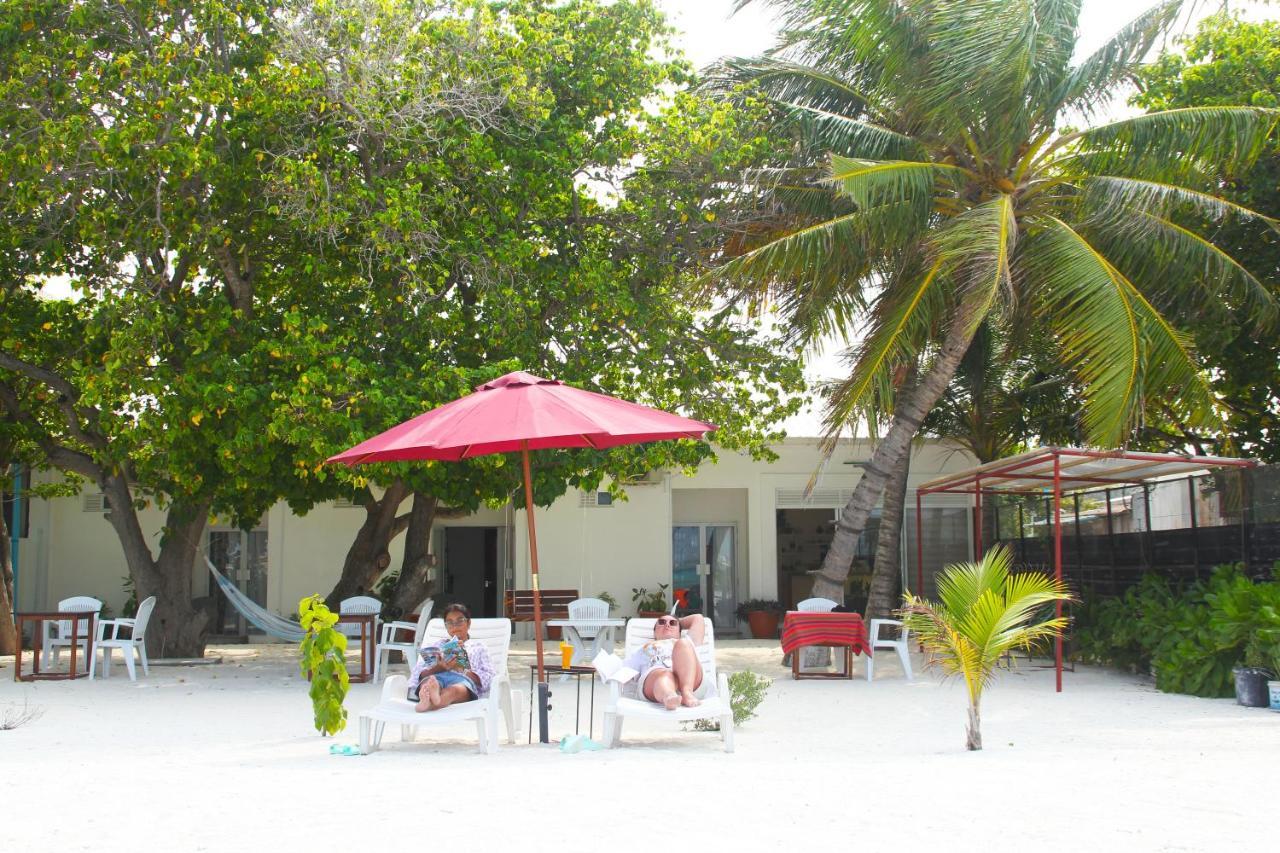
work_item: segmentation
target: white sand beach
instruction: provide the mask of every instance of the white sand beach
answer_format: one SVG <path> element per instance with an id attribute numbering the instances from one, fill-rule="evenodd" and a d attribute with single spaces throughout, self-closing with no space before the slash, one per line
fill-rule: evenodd
<path id="1" fill-rule="evenodd" d="M 331 756 L 330 744 L 356 742 L 356 713 L 376 701 L 378 686 L 354 684 L 347 701 L 352 723 L 334 739 L 315 734 L 306 689 L 289 646 L 234 646 L 209 649 L 225 661 L 212 667 L 157 667 L 134 685 L 117 664 L 110 680 L 14 683 L 12 657 L 0 659 L 0 715 L 28 703 L 43 715 L 12 731 L 0 731 L 0 762 L 6 818 L 0 826 L 0 851 L 248 851 L 430 849 L 454 834 L 453 850 L 592 851 L 835 849 L 1273 851 L 1280 790 L 1280 713 L 1237 707 L 1234 702 L 1161 694 L 1146 680 L 1086 667 L 1065 675 L 1065 692 L 1053 692 L 1053 671 L 1020 667 L 1000 675 L 983 704 L 984 752 L 964 751 L 965 698 L 962 684 L 922 672 L 909 684 L 893 659 L 878 660 L 875 683 L 866 683 L 859 660 L 854 681 L 792 681 L 775 642 L 721 641 L 720 663 L 728 672 L 748 668 L 776 679 L 757 718 L 738 728 L 736 753 L 724 754 L 717 734 L 683 732 L 678 725 L 628 721 L 620 750 L 564 755 L 552 746 L 503 744 L 492 757 L 478 754 L 471 724 L 419 730 L 419 743 L 402 744 L 390 726 L 381 751 L 369 756 Z M 553 681 L 552 737 L 572 733 L 574 688 Z M 532 643 L 516 643 L 510 660 L 513 682 L 526 692 Z M 603 688 L 597 686 L 595 732 L 599 738 Z"/>

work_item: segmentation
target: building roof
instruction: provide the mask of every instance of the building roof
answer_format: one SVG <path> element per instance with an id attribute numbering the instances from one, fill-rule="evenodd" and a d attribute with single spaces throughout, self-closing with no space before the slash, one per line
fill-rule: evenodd
<path id="1" fill-rule="evenodd" d="M 1001 459 L 931 480 L 918 487 L 918 494 L 991 492 L 1036 493 L 1053 490 L 1055 461 L 1058 467 L 1061 492 L 1137 484 L 1155 479 L 1189 474 L 1222 467 L 1252 467 L 1259 464 L 1257 460 L 1220 457 L 1121 451 L 1107 451 L 1079 448 L 1044 447 Z"/>

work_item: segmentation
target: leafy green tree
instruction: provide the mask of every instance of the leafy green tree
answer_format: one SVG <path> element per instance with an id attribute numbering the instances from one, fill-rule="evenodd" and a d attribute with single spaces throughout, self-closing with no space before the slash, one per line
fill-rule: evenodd
<path id="1" fill-rule="evenodd" d="M 2 121 L 0 204 L 6 212 L 0 243 L 0 406 L 49 464 L 97 484 L 111 506 L 106 518 L 119 537 L 137 594 L 159 598 L 148 642 L 170 654 L 197 655 L 202 652 L 208 613 L 193 606 L 192 565 L 210 511 L 250 522 L 274 501 L 274 479 L 260 474 L 290 461 L 267 452 L 264 395 L 276 370 L 260 340 L 278 312 L 268 311 L 281 260 L 262 225 L 260 167 L 250 154 L 277 131 L 268 114 L 237 111 L 241 103 L 255 103 L 253 80 L 270 57 L 270 6 L 253 2 L 50 2 L 7 0 L 0 15 L 0 113 Z M 155 554 L 136 511 L 150 500 L 166 509 L 164 529 Z M 45 299 L 44 284 L 63 279 L 76 291 L 73 300 Z"/>
<path id="2" fill-rule="evenodd" d="M 886 390 L 904 367 L 918 364 L 919 380 L 892 404 L 893 417 L 842 514 L 814 586 L 816 595 L 839 595 L 858 537 L 889 475 L 954 375 L 979 325 L 990 316 L 1046 339 L 1081 391 L 1085 437 L 1099 446 L 1123 446 L 1155 396 L 1191 430 L 1220 425 L 1211 389 L 1186 337 L 1170 321 L 1192 306 L 1227 303 L 1265 321 L 1276 313 L 1271 294 L 1250 271 L 1214 241 L 1212 228 L 1227 220 L 1273 225 L 1267 217 L 1217 195 L 1219 176 L 1242 174 L 1265 148 L 1277 118 L 1269 107 L 1225 106 L 1171 110 L 1074 130 L 1063 124 L 1099 109 L 1176 20 L 1183 3 L 1162 2 L 1126 26 L 1093 54 L 1074 64 L 1079 0 L 937 0 L 773 0 L 784 27 L 778 48 L 761 58 L 729 61 L 717 72 L 724 82 L 752 81 L 780 110 L 781 130 L 799 130 L 799 156 L 755 176 L 778 212 L 774 227 L 718 269 L 718 278 L 747 300 L 771 299 L 805 335 L 826 328 L 861 333 L 850 372 L 827 411 L 833 435 Z M 831 154 L 824 168 L 814 169 L 811 154 L 818 144 Z"/>
<path id="3" fill-rule="evenodd" d="M 978 563 L 951 564 L 938 576 L 938 602 L 932 602 L 907 594 L 902 611 L 904 628 L 913 633 L 930 656 L 930 662 L 942 667 L 947 674 L 960 674 L 965 680 L 969 702 L 966 749 L 981 750 L 980 704 L 983 691 L 993 680 L 999 659 L 1012 650 L 1034 648 L 1060 635 L 1067 621 L 1060 617 L 1037 620 L 1037 613 L 1048 605 L 1073 600 L 1066 588 L 1051 576 L 1038 572 L 1011 574 L 1012 552 L 1001 546 L 988 551 Z"/>
<path id="4" fill-rule="evenodd" d="M 793 355 L 736 315 L 681 293 L 680 275 L 709 251 L 723 212 L 735 204 L 726 177 L 761 158 L 767 146 L 750 110 L 662 91 L 688 81 L 684 64 L 653 58 L 667 49 L 665 27 L 651 3 L 320 3 L 290 20 L 280 51 L 289 60 L 272 83 L 291 106 L 290 128 L 269 151 L 272 206 L 302 233 L 316 286 L 301 285 L 285 324 L 299 381 L 280 393 L 271 434 L 296 450 L 297 471 L 313 481 L 290 501 L 297 510 L 345 491 L 364 504 L 367 518 L 346 556 L 341 577 L 326 599 L 331 604 L 372 585 L 387 567 L 390 541 L 402 532 L 408 537 L 393 604 L 407 610 L 425 594 L 427 533 L 442 506 L 459 513 L 519 495 L 519 470 L 500 455 L 457 463 L 416 463 L 338 471 L 320 466 L 324 457 L 463 393 L 515 366 L 601 391 L 689 412 L 718 424 L 720 445 L 765 455 L 769 422 L 785 415 L 801 378 Z M 665 443 L 598 453 L 538 453 L 534 461 L 535 501 L 546 505 L 570 486 L 594 487 L 606 474 L 621 479 L 655 468 L 695 466 L 709 451 L 697 443 Z"/>
<path id="5" fill-rule="evenodd" d="M 1211 369 L 1212 386 L 1225 408 L 1226 433 L 1190 433 L 1175 421 L 1166 423 L 1168 436 L 1151 431 L 1150 440 L 1166 446 L 1192 444 L 1209 453 L 1233 449 L 1272 463 L 1280 460 L 1280 342 L 1275 335 L 1258 335 L 1246 314 L 1230 303 L 1209 303 L 1202 316 L 1188 323 L 1199 357 Z M 1224 13 L 1204 19 L 1194 35 L 1184 40 L 1182 53 L 1168 52 L 1138 73 L 1139 92 L 1133 102 L 1152 111 L 1243 104 L 1272 108 L 1280 102 L 1280 23 L 1272 21 L 1245 22 Z M 1280 268 L 1280 243 L 1274 235 L 1252 223 L 1231 220 L 1221 223 L 1214 240 L 1255 271 L 1273 295 L 1277 292 L 1277 272 Z M 1251 167 L 1236 175 L 1223 175 L 1222 196 L 1271 217 L 1280 217 L 1280 155 L 1273 146 Z"/>

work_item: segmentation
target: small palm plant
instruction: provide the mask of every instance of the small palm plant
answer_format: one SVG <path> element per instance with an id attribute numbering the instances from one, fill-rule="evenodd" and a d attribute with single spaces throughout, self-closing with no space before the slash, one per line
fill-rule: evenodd
<path id="1" fill-rule="evenodd" d="M 999 659 L 1013 649 L 1029 649 L 1046 640 L 1060 636 L 1067 620 L 1059 617 L 1033 623 L 1036 614 L 1048 603 L 1074 600 L 1062 583 L 1047 574 L 1036 572 L 1010 574 L 1011 552 L 1003 547 L 995 547 L 976 563 L 961 563 L 948 566 L 938 578 L 939 602 L 932 602 L 907 594 L 901 612 L 905 628 L 914 633 L 931 657 L 930 664 L 940 665 L 948 675 L 962 674 L 968 690 L 969 714 L 966 745 L 969 750 L 981 750 L 980 702 L 983 689 L 992 681 Z"/>

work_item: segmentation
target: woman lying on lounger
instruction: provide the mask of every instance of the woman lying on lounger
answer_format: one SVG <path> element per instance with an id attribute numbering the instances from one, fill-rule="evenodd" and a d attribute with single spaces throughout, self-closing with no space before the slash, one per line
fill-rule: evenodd
<path id="1" fill-rule="evenodd" d="M 416 710 L 420 712 L 438 710 L 452 704 L 469 701 L 488 695 L 494 671 L 486 648 L 482 641 L 469 638 L 470 613 L 465 605 L 455 603 L 447 606 L 443 612 L 444 625 L 449 635 L 449 639 L 425 645 L 420 649 L 419 659 L 413 669 L 409 684 L 408 698 L 417 703 Z"/>
<path id="2" fill-rule="evenodd" d="M 624 664 L 638 671 L 638 683 L 643 696 L 672 710 L 681 705 L 695 706 L 701 703 L 693 694 L 702 683 L 703 671 L 694 646 L 702 644 L 705 633 L 704 617 L 698 613 L 678 619 L 668 615 L 657 618 L 654 628 L 654 640 L 646 644 L 627 658 Z M 688 631 L 688 637 L 681 637 L 681 629 Z"/>

